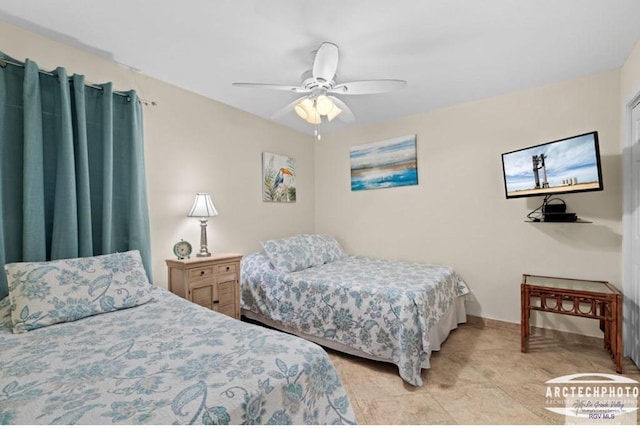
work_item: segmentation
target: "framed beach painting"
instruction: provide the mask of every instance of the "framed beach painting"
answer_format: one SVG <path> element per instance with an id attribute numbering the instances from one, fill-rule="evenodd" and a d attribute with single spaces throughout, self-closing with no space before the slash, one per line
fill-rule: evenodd
<path id="1" fill-rule="evenodd" d="M 291 157 L 267 152 L 263 152 L 262 156 L 263 170 L 262 184 L 263 192 L 263 201 L 268 202 L 296 202 L 295 159 Z"/>
<path id="2" fill-rule="evenodd" d="M 351 173 L 351 190 L 353 191 L 414 185 L 418 185 L 416 139 L 416 135 L 409 135 L 361 145 L 352 147 L 350 151 Z"/>

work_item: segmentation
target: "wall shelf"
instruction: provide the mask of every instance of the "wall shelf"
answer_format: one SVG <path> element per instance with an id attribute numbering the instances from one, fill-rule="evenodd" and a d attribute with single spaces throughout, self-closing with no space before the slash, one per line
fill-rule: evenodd
<path id="1" fill-rule="evenodd" d="M 535 221 L 531 220 L 525 220 L 526 223 L 536 223 L 555 224 L 561 224 L 570 223 L 574 224 L 578 223 L 583 224 L 590 224 L 594 222 L 582 219 L 578 219 L 574 221 L 547 221 L 539 220 Z"/>

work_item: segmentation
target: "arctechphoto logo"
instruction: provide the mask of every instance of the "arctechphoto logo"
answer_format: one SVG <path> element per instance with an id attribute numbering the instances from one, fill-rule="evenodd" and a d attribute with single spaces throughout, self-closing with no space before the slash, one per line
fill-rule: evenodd
<path id="1" fill-rule="evenodd" d="M 566 424 L 578 424 L 582 425 L 595 424 L 637 425 L 638 398 L 640 387 L 638 382 L 632 379 L 618 375 L 598 373 L 578 373 L 555 378 L 546 382 L 545 393 L 545 402 L 547 410 L 566 416 Z"/>

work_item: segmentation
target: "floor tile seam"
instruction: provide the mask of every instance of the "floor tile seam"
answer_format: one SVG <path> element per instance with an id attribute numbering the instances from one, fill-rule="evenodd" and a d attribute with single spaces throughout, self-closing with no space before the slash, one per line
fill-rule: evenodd
<path id="1" fill-rule="evenodd" d="M 517 386 L 521 383 L 507 383 L 501 380 L 496 377 L 492 378 L 490 376 L 486 375 L 483 369 L 489 369 L 478 362 L 472 362 L 468 364 L 473 370 L 482 375 L 485 379 L 486 383 L 499 388 L 504 391 L 503 387 L 510 387 Z M 533 371 L 537 370 L 536 366 L 534 364 L 529 368 L 515 367 L 516 370 L 520 370 L 523 372 L 525 372 L 529 369 Z M 536 378 L 532 378 L 529 380 L 535 383 L 540 383 L 544 384 L 548 379 L 541 380 Z M 495 368 L 499 370 L 501 368 Z"/>
<path id="2" fill-rule="evenodd" d="M 457 364 L 460 364 L 460 368 L 461 370 L 465 368 L 464 367 L 469 365 L 469 361 L 461 360 L 456 361 Z M 474 370 L 477 372 L 477 368 L 474 367 L 470 368 Z M 461 358 L 459 356 L 455 356 L 459 359 Z M 480 380 L 483 381 L 490 381 L 488 380 Z M 431 369 L 428 370 L 431 371 Z M 480 375 L 482 375 L 481 373 Z"/>
<path id="3" fill-rule="evenodd" d="M 507 385 L 512 386 L 513 384 L 506 383 L 495 380 L 495 382 L 490 378 L 484 375 L 484 370 L 489 369 L 496 368 L 494 364 L 484 361 L 485 362 L 478 360 L 474 361 L 466 361 L 464 365 L 467 365 L 473 369 L 477 372 L 481 373 L 487 380 L 487 382 L 493 383 L 497 385 Z M 537 372 L 541 370 L 539 363 L 535 362 L 515 361 L 512 363 L 516 366 L 511 369 L 522 371 L 528 371 L 528 370 Z M 546 382 L 548 379 L 541 380 L 532 377 L 531 382 Z"/>
<path id="4" fill-rule="evenodd" d="M 449 419 L 453 424 L 460 425 L 460 423 L 455 418 L 443 405 L 438 399 L 436 395 L 434 395 L 430 394 L 431 399 L 437 404 L 442 411 Z"/>
<path id="5" fill-rule="evenodd" d="M 532 425 L 540 425 L 546 423 L 546 419 L 541 416 L 537 415 L 534 410 L 533 410 L 519 399 L 515 399 L 511 394 L 498 384 L 492 383 L 485 389 L 499 392 L 503 394 L 505 398 L 508 398 L 510 404 L 508 408 L 512 408 L 514 402 L 522 408 L 526 410 L 539 421 L 534 423 L 528 422 L 525 424 Z M 465 422 L 460 422 L 457 424 L 465 424 Z"/>
<path id="6" fill-rule="evenodd" d="M 527 403 L 516 397 L 512 396 L 508 390 L 505 390 L 504 386 L 500 385 L 497 385 L 498 388 L 503 391 L 506 395 L 510 397 L 511 401 L 516 402 L 525 408 L 530 412 L 538 417 L 542 419 L 547 423 L 544 424 L 555 424 L 554 420 L 553 420 L 551 415 L 547 416 L 544 415 L 544 411 L 541 416 L 537 414 L 536 411 L 541 411 L 539 407 L 535 407 L 528 403 Z M 541 408 L 544 409 L 544 407 Z"/>
<path id="7" fill-rule="evenodd" d="M 445 350 L 445 353 L 454 353 L 480 351 L 485 351 L 489 352 L 495 350 L 502 351 L 509 347 L 517 348 L 517 350 L 520 350 L 520 342 L 511 341 L 512 344 L 482 344 L 478 346 L 472 348 L 468 346 L 464 348 L 456 348 L 453 350 Z M 446 344 L 443 344 L 442 349 L 446 348 Z M 442 350 L 437 352 L 438 353 L 442 353 Z"/>
<path id="8" fill-rule="evenodd" d="M 475 381 L 473 383 L 485 383 L 490 384 L 491 380 L 485 376 L 482 370 L 476 366 L 474 362 L 469 361 L 460 356 L 455 356 L 458 360 L 457 363 L 459 363 L 461 367 L 460 369 L 462 370 L 466 367 L 471 369 L 481 377 L 481 378 Z"/>
<path id="9" fill-rule="evenodd" d="M 461 420 L 447 410 L 441 400 L 434 396 L 434 400 L 438 403 L 440 407 L 444 409 L 445 411 L 451 418 L 455 423 L 457 425 L 467 425 L 470 423 Z"/>

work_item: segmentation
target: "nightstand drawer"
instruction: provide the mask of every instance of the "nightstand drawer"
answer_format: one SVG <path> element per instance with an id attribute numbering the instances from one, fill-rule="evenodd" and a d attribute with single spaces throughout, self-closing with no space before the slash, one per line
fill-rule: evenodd
<path id="1" fill-rule="evenodd" d="M 203 279 L 211 278 L 215 275 L 214 266 L 207 266 L 205 267 L 197 268 L 189 270 L 189 280 L 192 281 L 205 280 Z"/>
<path id="2" fill-rule="evenodd" d="M 237 272 L 236 271 L 236 264 L 221 264 L 215 266 L 215 270 L 216 270 L 218 274 L 233 273 Z"/>
<path id="3" fill-rule="evenodd" d="M 219 275 L 217 278 L 218 283 L 233 282 L 235 282 L 237 279 L 238 278 L 236 274 L 235 273 L 231 273 L 229 274 Z"/>

